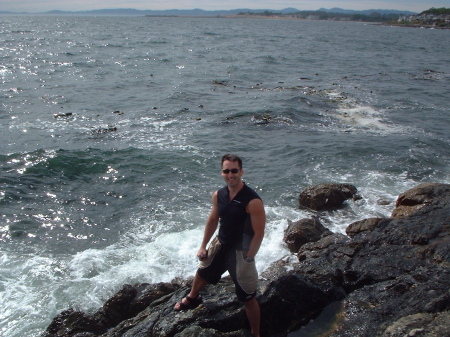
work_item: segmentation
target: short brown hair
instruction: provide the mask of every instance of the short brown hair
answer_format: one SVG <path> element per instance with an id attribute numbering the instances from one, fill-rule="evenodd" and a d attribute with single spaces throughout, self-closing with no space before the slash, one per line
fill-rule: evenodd
<path id="1" fill-rule="evenodd" d="M 221 162 L 222 164 L 222 166 L 224 161 L 229 161 L 238 162 L 239 168 L 242 169 L 242 160 L 239 156 L 231 154 L 227 154 L 223 156 Z"/>

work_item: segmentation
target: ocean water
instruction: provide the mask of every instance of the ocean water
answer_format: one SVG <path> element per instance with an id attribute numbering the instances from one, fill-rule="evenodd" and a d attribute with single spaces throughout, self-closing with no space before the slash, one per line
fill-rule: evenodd
<path id="1" fill-rule="evenodd" d="M 231 151 L 244 158 L 245 181 L 262 196 L 268 217 L 266 235 L 256 261 L 260 271 L 289 253 L 281 240 L 288 223 L 312 215 L 298 208 L 298 194 L 309 185 L 328 182 L 352 183 L 357 187 L 363 199 L 349 203 L 341 210 L 319 214 L 323 224 L 333 231 L 345 233 L 347 225 L 362 218 L 390 216 L 398 194 L 423 182 L 450 183 L 449 156 L 450 31 L 402 28 L 358 23 L 250 19 L 56 16 L 0 16 L 0 169 L 0 335 L 7 337 L 39 336 L 57 313 L 70 307 L 92 313 L 125 283 L 162 282 L 194 275 L 197 263 L 195 257 L 210 207 L 212 193 L 224 184 L 220 174 L 220 156 Z"/>

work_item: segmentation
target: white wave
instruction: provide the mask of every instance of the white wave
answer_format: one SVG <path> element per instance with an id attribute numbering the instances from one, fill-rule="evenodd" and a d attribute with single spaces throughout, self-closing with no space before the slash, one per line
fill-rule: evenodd
<path id="1" fill-rule="evenodd" d="M 354 125 L 365 128 L 385 130 L 390 127 L 383 121 L 381 112 L 376 110 L 372 107 L 368 106 L 350 106 L 346 107 L 342 106 L 337 111 L 335 116 L 339 119 L 348 124 Z"/>
<path id="2" fill-rule="evenodd" d="M 408 131 L 402 126 L 394 124 L 388 120 L 386 112 L 382 110 L 361 102 L 341 92 L 333 90 L 326 90 L 321 92 L 321 95 L 325 95 L 329 101 L 336 103 L 338 107 L 335 111 L 329 111 L 328 114 L 351 128 L 358 130 L 363 130 L 367 132 L 384 133 L 404 133 Z"/>
<path id="3" fill-rule="evenodd" d="M 0 316 L 0 332 L 7 335 L 14 331 L 14 335 L 38 336 L 56 314 L 70 307 L 88 312 L 93 312 L 103 305 L 106 300 L 124 284 L 168 282 L 177 277 L 187 278 L 195 275 L 198 264 L 196 254 L 203 236 L 203 225 L 197 228 L 184 230 L 179 232 L 163 233 L 148 241 L 150 234 L 141 229 L 136 230 L 143 236 L 140 240 L 130 240 L 133 234 L 124 236 L 124 240 L 103 249 L 88 249 L 71 256 L 28 256 L 25 260 L 22 256 L 2 254 L 0 262 L 1 280 L 0 305 L 2 309 Z M 267 225 L 266 235 L 257 258 L 258 269 L 262 271 L 274 261 L 289 253 L 282 240 L 284 230 L 287 225 L 287 218 L 296 216 L 296 212 L 291 209 L 268 208 L 268 216 L 270 220 Z"/>

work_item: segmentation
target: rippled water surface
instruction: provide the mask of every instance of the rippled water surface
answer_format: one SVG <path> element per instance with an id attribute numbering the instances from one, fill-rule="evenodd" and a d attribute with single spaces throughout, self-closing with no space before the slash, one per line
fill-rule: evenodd
<path id="1" fill-rule="evenodd" d="M 196 271 L 195 256 L 210 207 L 211 194 L 221 186 L 220 157 L 228 151 L 243 156 L 246 182 L 258 191 L 264 201 L 268 216 L 267 233 L 257 260 L 259 271 L 288 253 L 281 239 L 288 222 L 312 215 L 297 208 L 298 195 L 306 186 L 326 182 L 354 183 L 363 198 L 338 211 L 320 214 L 323 223 L 333 231 L 344 232 L 348 223 L 368 217 L 389 216 L 400 193 L 422 182 L 449 182 L 449 153 L 450 31 L 401 28 L 351 23 L 280 20 L 120 17 L 24 16 L 0 16 L 0 125 L 0 209 L 0 336 L 39 336 L 56 313 L 70 307 L 93 312 L 124 283 L 169 281 L 176 276 L 189 277 Z"/>

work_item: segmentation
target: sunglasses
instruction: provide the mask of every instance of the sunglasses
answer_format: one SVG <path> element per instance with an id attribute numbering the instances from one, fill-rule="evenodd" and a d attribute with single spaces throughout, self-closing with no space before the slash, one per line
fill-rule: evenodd
<path id="1" fill-rule="evenodd" d="M 236 174 L 240 171 L 239 170 L 238 168 L 234 168 L 232 169 L 224 169 L 223 168 L 222 173 L 227 174 L 231 172 L 231 173 Z"/>

